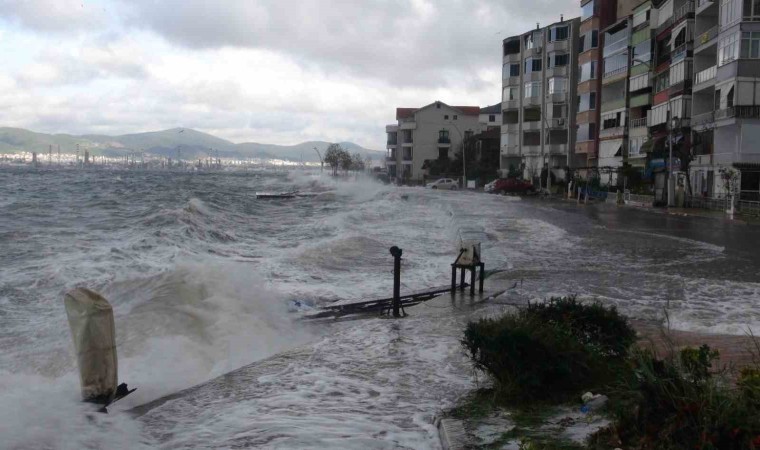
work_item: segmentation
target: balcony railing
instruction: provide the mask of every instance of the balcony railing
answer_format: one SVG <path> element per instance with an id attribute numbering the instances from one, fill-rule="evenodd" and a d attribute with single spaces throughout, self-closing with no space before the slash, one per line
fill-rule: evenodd
<path id="1" fill-rule="evenodd" d="M 673 50 L 671 54 L 671 63 L 674 64 L 675 62 L 688 56 L 688 51 L 691 50 L 691 46 L 692 46 L 691 42 L 685 42 Z"/>
<path id="2" fill-rule="evenodd" d="M 718 120 L 728 118 L 760 118 L 760 106 L 735 106 L 715 111 L 715 119 Z"/>
<path id="3" fill-rule="evenodd" d="M 603 78 L 606 78 L 621 74 L 627 72 L 628 68 L 629 67 L 625 66 L 620 68 L 607 72 L 604 73 Z"/>
<path id="4" fill-rule="evenodd" d="M 395 155 L 393 156 L 387 156 L 386 159 L 387 162 L 396 162 L 396 158 Z"/>
<path id="5" fill-rule="evenodd" d="M 664 22 L 661 26 L 657 28 L 656 34 L 658 35 L 671 26 L 676 24 L 680 22 L 680 20 L 689 15 L 693 16 L 694 12 L 694 1 L 689 1 L 674 11 L 673 15 Z"/>
<path id="6" fill-rule="evenodd" d="M 410 154 L 404 154 L 402 159 L 405 161 L 411 161 L 412 159 L 412 155 Z"/>
<path id="7" fill-rule="evenodd" d="M 644 127 L 647 127 L 647 117 L 641 117 L 643 118 L 633 119 L 630 122 L 630 128 L 632 129 Z"/>
<path id="8" fill-rule="evenodd" d="M 393 146 L 397 145 L 397 140 L 395 139 L 391 140 L 388 140 L 387 143 L 388 146 Z"/>
<path id="9" fill-rule="evenodd" d="M 606 45 L 603 50 L 603 55 L 607 56 L 628 46 L 628 37 L 627 33 L 624 37 L 614 42 L 612 42 Z"/>
<path id="10" fill-rule="evenodd" d="M 717 73 L 717 66 L 713 66 L 708 68 L 697 73 L 695 77 L 695 83 L 698 84 L 706 82 L 715 78 Z"/>
<path id="11" fill-rule="evenodd" d="M 698 0 L 697 3 L 697 7 L 700 8 L 708 4 L 715 3 L 713 2 L 717 0 Z"/>
<path id="12" fill-rule="evenodd" d="M 450 144 L 451 142 L 449 137 L 439 137 L 438 142 L 440 144 Z"/>
<path id="13" fill-rule="evenodd" d="M 708 30 L 697 37 L 696 41 L 697 45 L 703 45 L 707 43 L 718 36 L 719 28 L 717 25 Z"/>
<path id="14" fill-rule="evenodd" d="M 693 125 L 694 126 L 698 126 L 708 124 L 714 122 L 715 118 L 713 110 L 709 112 L 692 116 L 691 120 Z"/>

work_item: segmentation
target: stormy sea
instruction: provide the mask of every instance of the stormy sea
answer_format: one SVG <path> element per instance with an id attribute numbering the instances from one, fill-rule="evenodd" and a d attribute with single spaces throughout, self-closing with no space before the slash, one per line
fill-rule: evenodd
<path id="1" fill-rule="evenodd" d="M 575 203 L 384 185 L 366 178 L 334 179 L 318 171 L 210 173 L 0 169 L 0 448 L 372 448 L 439 448 L 433 417 L 483 380 L 472 369 L 459 342 L 466 322 L 524 302 L 571 294 L 612 304 L 635 318 L 668 322 L 675 329 L 734 334 L 760 329 L 760 262 L 753 246 L 713 223 L 685 222 L 659 215 L 580 207 Z M 309 322 L 298 320 L 303 310 L 339 300 L 385 297 L 391 293 L 393 260 L 388 251 L 393 244 L 403 249 L 402 288 L 409 291 L 449 283 L 457 238 L 464 233 L 481 241 L 488 276 L 486 289 L 500 293 L 487 301 L 456 302 L 443 298 L 409 308 L 407 318 L 396 320 L 373 316 L 355 320 Z M 100 292 L 115 308 L 120 380 L 139 389 L 102 415 L 81 401 L 75 355 L 63 304 L 64 292 L 80 285 Z M 295 190 L 314 195 L 290 199 L 256 199 L 257 191 L 283 192 Z"/>

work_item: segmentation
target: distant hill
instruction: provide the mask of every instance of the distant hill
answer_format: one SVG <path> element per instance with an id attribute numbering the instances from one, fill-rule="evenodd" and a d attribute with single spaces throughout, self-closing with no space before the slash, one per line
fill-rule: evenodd
<path id="1" fill-rule="evenodd" d="M 0 153 L 10 153 L 24 151 L 46 153 L 52 145 L 54 153 L 60 147 L 63 153 L 73 153 L 79 144 L 81 150 L 88 150 L 94 155 L 118 156 L 138 152 L 175 158 L 179 152 L 183 159 L 194 159 L 203 158 L 209 155 L 210 150 L 224 157 L 275 159 L 310 162 L 319 162 L 315 147 L 323 154 L 330 143 L 322 141 L 311 141 L 289 146 L 255 143 L 234 143 L 209 134 L 186 128 L 178 128 L 161 131 L 122 135 L 118 136 L 96 135 L 75 136 L 66 134 L 45 134 L 17 128 L 0 128 Z M 377 160 L 383 156 L 383 152 L 364 148 L 351 142 L 340 142 L 341 146 L 351 153 L 359 153 L 365 158 L 369 156 Z"/>

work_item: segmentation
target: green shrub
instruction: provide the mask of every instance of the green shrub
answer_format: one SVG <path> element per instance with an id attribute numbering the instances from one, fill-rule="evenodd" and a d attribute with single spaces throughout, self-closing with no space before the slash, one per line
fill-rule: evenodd
<path id="1" fill-rule="evenodd" d="M 468 350 L 475 367 L 489 374 L 495 380 L 497 389 L 502 393 L 516 400 L 562 400 L 578 395 L 579 390 L 592 388 L 610 379 L 615 372 L 617 364 L 635 338 L 635 333 L 614 308 L 607 308 L 597 303 L 586 305 L 572 298 L 555 298 L 544 304 L 536 304 L 497 319 L 483 319 L 467 326 L 462 344 Z"/>
<path id="2" fill-rule="evenodd" d="M 686 349 L 668 359 L 658 359 L 651 351 L 639 350 L 631 357 L 631 370 L 618 387 L 610 392 L 612 407 L 615 417 L 615 430 L 626 447 L 646 449 L 753 449 L 752 442 L 760 436 L 760 412 L 756 401 L 752 401 L 742 389 L 731 389 L 724 372 L 710 370 L 719 353 L 705 345 L 697 349 Z M 748 391 L 757 393 L 754 376 L 748 371 L 745 380 L 740 379 L 739 386 L 746 386 Z M 598 442 L 606 439 L 602 436 L 596 436 Z"/>
<path id="3" fill-rule="evenodd" d="M 590 349 L 604 356 L 609 356 L 617 358 L 626 356 L 630 347 L 636 340 L 636 332 L 629 324 L 626 318 L 619 313 L 614 306 L 608 307 L 598 302 L 588 303 L 580 303 L 575 296 L 560 298 L 551 298 L 548 302 L 530 304 L 523 314 L 550 324 L 567 327 L 573 336 Z"/>

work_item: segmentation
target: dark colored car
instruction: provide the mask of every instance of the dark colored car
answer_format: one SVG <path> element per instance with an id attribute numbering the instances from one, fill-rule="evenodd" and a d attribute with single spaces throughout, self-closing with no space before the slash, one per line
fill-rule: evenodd
<path id="1" fill-rule="evenodd" d="M 512 193 L 523 194 L 530 193 L 534 191 L 533 185 L 531 183 L 515 178 L 509 178 L 505 179 L 500 179 L 496 181 L 494 186 L 493 193 Z"/>

